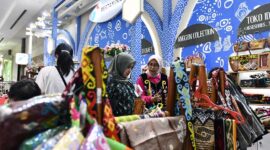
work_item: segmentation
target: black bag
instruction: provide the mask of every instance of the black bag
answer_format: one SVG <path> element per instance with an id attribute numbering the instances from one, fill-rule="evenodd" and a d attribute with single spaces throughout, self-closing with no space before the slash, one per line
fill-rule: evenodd
<path id="1" fill-rule="evenodd" d="M 256 87 L 256 79 L 247 79 L 243 80 L 240 80 L 240 86 L 243 87 Z"/>
<path id="2" fill-rule="evenodd" d="M 235 82 L 230 79 L 228 79 L 229 85 L 229 89 L 231 93 L 231 94 L 235 99 L 238 105 L 241 112 L 245 118 L 246 122 L 246 123 L 238 125 L 237 128 L 237 132 L 240 149 L 245 149 L 249 146 L 259 138 L 261 138 L 262 135 L 264 135 L 265 130 L 263 126 L 256 116 L 254 114 L 252 110 L 249 106 L 246 100 L 246 99 L 241 91 L 241 89 L 235 83 Z"/>

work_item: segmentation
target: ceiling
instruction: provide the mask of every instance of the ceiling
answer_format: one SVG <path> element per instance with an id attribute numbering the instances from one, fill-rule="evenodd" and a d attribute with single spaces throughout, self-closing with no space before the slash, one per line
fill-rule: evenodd
<path id="1" fill-rule="evenodd" d="M 44 10 L 50 10 L 50 9 L 56 1 L 57 0 L 1 0 L 0 3 L 0 53 L 6 52 L 7 50 L 16 48 L 17 47 L 21 45 L 21 38 L 26 37 L 25 33 L 26 31 L 26 27 L 30 25 L 30 23 L 36 21 L 37 17 L 41 15 Z"/>

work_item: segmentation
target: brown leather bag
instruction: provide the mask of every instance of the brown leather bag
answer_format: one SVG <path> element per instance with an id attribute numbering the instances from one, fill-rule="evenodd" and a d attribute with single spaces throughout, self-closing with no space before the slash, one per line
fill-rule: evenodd
<path id="1" fill-rule="evenodd" d="M 236 45 L 235 43 L 233 47 L 235 52 L 239 52 L 248 50 L 248 42 L 242 41 L 244 42 L 237 42 Z"/>
<path id="2" fill-rule="evenodd" d="M 258 40 L 254 40 L 249 42 L 250 51 L 251 50 L 264 49 L 265 47 L 265 45 L 266 39 L 260 39 Z"/>
<path id="3" fill-rule="evenodd" d="M 134 102 L 134 107 L 133 114 L 139 114 L 137 115 L 142 114 L 143 114 L 145 106 L 145 102 L 140 98 L 136 98 Z"/>

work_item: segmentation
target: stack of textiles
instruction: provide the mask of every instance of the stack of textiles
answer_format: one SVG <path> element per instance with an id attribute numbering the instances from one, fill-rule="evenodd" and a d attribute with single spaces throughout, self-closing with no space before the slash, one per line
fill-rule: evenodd
<path id="1" fill-rule="evenodd" d="M 270 128 L 270 108 L 266 108 L 264 107 L 262 108 L 257 108 L 255 111 L 255 112 L 262 123 L 265 127 L 265 128 L 269 130 Z"/>

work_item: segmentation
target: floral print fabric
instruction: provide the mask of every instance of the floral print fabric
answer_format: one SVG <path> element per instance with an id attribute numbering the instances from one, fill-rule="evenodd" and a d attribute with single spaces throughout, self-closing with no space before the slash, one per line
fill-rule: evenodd
<path id="1" fill-rule="evenodd" d="M 113 114 L 116 116 L 131 115 L 133 112 L 134 103 L 134 99 L 136 98 L 134 91 L 135 90 L 133 84 L 129 81 L 125 81 L 113 80 L 109 81 L 107 86 L 108 96 L 109 97 L 111 106 L 112 106 Z"/>

